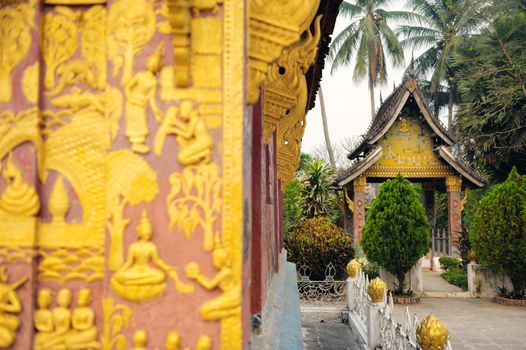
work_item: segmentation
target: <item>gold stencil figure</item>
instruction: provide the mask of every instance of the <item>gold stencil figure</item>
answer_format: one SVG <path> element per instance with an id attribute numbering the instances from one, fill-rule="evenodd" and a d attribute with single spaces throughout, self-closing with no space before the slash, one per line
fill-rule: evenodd
<path id="1" fill-rule="evenodd" d="M 50 350 L 60 350 L 65 349 L 65 341 L 70 332 L 71 326 L 71 312 L 69 308 L 71 303 L 72 295 L 70 289 L 63 288 L 59 290 L 57 297 L 57 306 L 52 311 L 52 315 L 54 331 L 49 337 L 49 338 L 42 342 L 41 349 Z"/>
<path id="2" fill-rule="evenodd" d="M 0 266 L 0 348 L 6 348 L 13 344 L 16 336 L 16 332 L 20 326 L 20 319 L 18 315 L 22 310 L 22 306 L 19 298 L 15 291 L 24 284 L 29 279 L 25 278 L 21 279 L 11 285 L 7 283 L 9 278 L 5 266 Z"/>
<path id="3" fill-rule="evenodd" d="M 13 161 L 13 154 L 9 152 L 6 165 L 2 173 L 3 176 L 7 184 L 6 188 L 0 197 L 0 215 L 8 215 L 24 217 L 30 217 L 36 215 L 40 208 L 39 198 L 34 188 L 29 186 L 24 180 L 21 172 L 15 165 Z"/>
<path id="4" fill-rule="evenodd" d="M 205 335 L 201 335 L 198 339 L 195 350 L 210 350 L 212 346 L 212 341 L 210 337 Z"/>
<path id="5" fill-rule="evenodd" d="M 179 333 L 174 331 L 171 331 L 167 336 L 165 343 L 165 350 L 180 350 L 181 337 Z"/>
<path id="6" fill-rule="evenodd" d="M 230 255 L 222 245 L 218 236 L 216 236 L 214 250 L 212 254 L 213 258 L 213 265 L 220 271 L 211 279 L 205 276 L 200 270 L 199 266 L 194 262 L 188 264 L 185 270 L 187 278 L 194 279 L 206 289 L 211 290 L 219 288 L 223 293 L 217 297 L 205 302 L 200 309 L 201 316 L 206 320 L 216 320 L 236 315 L 240 312 L 241 298 L 241 291 L 239 286 L 236 282 L 231 266 L 231 259 Z"/>
<path id="7" fill-rule="evenodd" d="M 90 308 L 91 298 L 91 290 L 83 288 L 79 292 L 77 302 L 77 307 L 73 310 L 72 317 L 72 330 L 67 336 L 65 341 L 66 349 L 71 350 L 99 349 L 100 345 L 97 340 L 98 331 L 95 325 L 95 312 Z"/>
<path id="8" fill-rule="evenodd" d="M 160 45 L 154 54 L 149 57 L 147 63 L 147 70 L 138 73 L 131 78 L 124 86 L 126 100 L 125 107 L 126 129 L 126 135 L 132 146 L 133 151 L 139 153 L 147 153 L 151 149 L 144 143 L 149 133 L 148 120 L 147 116 L 148 106 L 150 106 L 156 119 L 160 121 L 162 118 L 162 113 L 158 107 L 156 102 L 157 82 L 157 75 L 160 70 L 162 62 L 162 45 Z"/>
<path id="9" fill-rule="evenodd" d="M 49 211 L 52 216 L 52 222 L 57 223 L 65 223 L 65 217 L 69 210 L 69 199 L 64 183 L 62 176 L 59 176 L 56 181 L 52 192 L 50 196 L 48 207 Z"/>
<path id="10" fill-rule="evenodd" d="M 29 51 L 31 44 L 31 37 L 30 28 L 34 28 L 34 11 L 33 7 L 36 6 L 35 1 L 30 1 L 23 4 L 14 5 L 7 5 L 0 9 L 0 103 L 10 102 L 12 95 L 12 72 L 24 59 Z"/>
<path id="11" fill-rule="evenodd" d="M 53 335 L 54 328 L 53 325 L 53 318 L 52 313 L 49 309 L 52 299 L 51 289 L 44 288 L 39 291 L 37 299 L 38 309 L 34 313 L 34 322 L 36 333 L 33 342 L 33 350 L 44 350 L 42 344 L 48 341 Z"/>
<path id="12" fill-rule="evenodd" d="M 210 162 L 212 150 L 214 145 L 214 139 L 210 134 L 207 126 L 192 102 L 188 101 L 182 101 L 179 107 L 179 113 L 180 120 L 177 119 L 177 110 L 174 106 L 169 108 L 155 139 L 154 150 L 157 155 L 161 154 L 165 138 L 169 134 L 174 134 L 180 149 L 177 158 L 180 164 L 184 166 L 194 165 L 201 162 L 205 164 Z"/>
<path id="13" fill-rule="evenodd" d="M 123 298 L 131 301 L 140 302 L 156 298 L 163 294 L 166 288 L 166 274 L 173 279 L 176 289 L 182 293 L 188 293 L 193 292 L 193 286 L 185 284 L 180 281 L 176 272 L 173 268 L 164 263 L 159 256 L 158 249 L 151 239 L 153 233 L 152 226 L 145 210 L 143 210 L 140 222 L 137 228 L 139 239 L 137 242 L 132 243 L 128 249 L 128 258 L 115 274 L 111 280 L 111 286 L 116 293 Z"/>

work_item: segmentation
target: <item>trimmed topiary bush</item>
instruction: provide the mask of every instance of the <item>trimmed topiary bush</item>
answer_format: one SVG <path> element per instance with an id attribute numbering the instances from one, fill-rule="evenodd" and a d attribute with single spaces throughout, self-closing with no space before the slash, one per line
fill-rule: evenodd
<path id="1" fill-rule="evenodd" d="M 398 281 L 397 289 L 395 293 L 399 294 L 403 293 L 405 275 L 418 260 L 430 249 L 430 226 L 424 208 L 417 190 L 409 181 L 398 175 L 395 179 L 389 180 L 382 185 L 376 198 L 367 214 L 366 222 L 363 230 L 361 244 L 368 259 L 382 266 L 396 277 Z"/>
<path id="2" fill-rule="evenodd" d="M 493 187 L 483 198 L 476 212 L 469 235 L 470 242 L 476 253 L 478 262 L 495 273 L 507 275 L 510 279 L 514 288 L 513 297 L 518 298 L 523 298 L 526 287 L 526 193 L 524 180 L 513 167 L 506 181 Z"/>
<path id="3" fill-rule="evenodd" d="M 336 269 L 336 274 L 335 278 L 340 279 L 345 278 L 345 269 L 346 265 L 354 256 L 354 251 L 352 247 L 352 241 L 349 235 L 330 221 L 330 219 L 323 217 L 315 217 L 304 221 L 301 225 L 297 226 L 285 239 L 285 245 L 288 252 L 288 260 L 297 264 L 299 266 L 306 265 L 310 267 L 311 271 L 310 280 L 323 280 L 325 276 L 325 268 L 331 261 Z"/>
<path id="4" fill-rule="evenodd" d="M 463 267 L 462 261 L 459 260 L 452 257 L 447 256 L 443 256 L 439 258 L 439 262 L 443 270 L 460 269 L 464 268 Z"/>

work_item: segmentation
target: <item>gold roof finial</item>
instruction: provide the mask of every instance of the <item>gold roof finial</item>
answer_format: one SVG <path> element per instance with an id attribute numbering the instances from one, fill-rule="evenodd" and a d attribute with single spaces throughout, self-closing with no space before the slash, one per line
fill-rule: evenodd
<path id="1" fill-rule="evenodd" d="M 449 338 L 449 334 L 447 326 L 440 321 L 433 314 L 429 314 L 425 319 L 421 321 L 417 328 L 416 333 L 417 342 L 423 350 L 444 350 Z"/>

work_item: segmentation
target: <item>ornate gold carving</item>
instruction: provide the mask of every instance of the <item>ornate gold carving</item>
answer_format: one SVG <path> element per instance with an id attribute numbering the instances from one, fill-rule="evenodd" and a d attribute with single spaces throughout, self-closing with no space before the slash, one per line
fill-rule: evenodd
<path id="1" fill-rule="evenodd" d="M 459 176 L 453 175 L 449 175 L 447 176 L 446 177 L 446 191 L 449 192 L 460 192 L 461 190 L 461 177 Z"/>
<path id="2" fill-rule="evenodd" d="M 156 246 L 151 240 L 153 229 L 145 210 L 143 210 L 140 223 L 137 228 L 139 240 L 129 246 L 127 259 L 111 279 L 111 285 L 113 289 L 118 295 L 127 300 L 138 302 L 154 299 L 162 295 L 166 288 L 166 274 L 173 279 L 177 291 L 184 293 L 190 293 L 194 290 L 193 286 L 185 284 L 179 280 L 176 270 L 163 262 L 160 257 Z M 154 266 L 150 266 L 153 262 Z"/>
<path id="3" fill-rule="evenodd" d="M 357 278 L 358 275 L 361 269 L 361 264 L 356 259 L 352 259 L 347 265 L 346 268 L 348 275 L 349 278 L 353 279 Z"/>
<path id="4" fill-rule="evenodd" d="M 147 113 L 148 106 L 150 106 L 157 122 L 162 120 L 162 113 L 156 103 L 157 81 L 157 75 L 160 70 L 162 63 L 162 45 L 160 45 L 154 54 L 148 58 L 147 66 L 147 70 L 138 73 L 128 80 L 124 86 L 126 101 L 125 107 L 126 125 L 126 135 L 132 146 L 132 150 L 137 153 L 148 153 L 151 148 L 144 143 L 149 133 Z"/>
<path id="5" fill-rule="evenodd" d="M 4 191 L 0 197 L 0 217 L 8 217 L 12 216 L 17 217 L 31 217 L 37 214 L 40 208 L 39 198 L 34 188 L 28 185 L 24 180 L 21 172 L 15 165 L 13 161 L 13 153 L 9 153 L 6 164 L 2 173 L 7 185 Z"/>
<path id="6" fill-rule="evenodd" d="M 407 121 L 408 120 L 404 117 L 402 117 L 400 121 L 399 132 L 402 133 L 408 133 L 410 130 Z"/>
<path id="7" fill-rule="evenodd" d="M 76 248 L 40 249 L 39 253 L 41 260 L 38 266 L 38 280 L 54 280 L 62 283 L 77 279 L 89 282 L 102 279 L 104 268 L 103 248 Z"/>
<path id="8" fill-rule="evenodd" d="M 198 339 L 195 349 L 196 350 L 210 350 L 212 346 L 212 341 L 210 337 L 206 335 L 201 335 Z"/>
<path id="9" fill-rule="evenodd" d="M 72 317 L 72 330 L 65 340 L 66 349 L 99 349 L 101 344 L 97 341 L 98 335 L 98 331 L 95 325 L 95 314 L 93 310 L 90 306 L 91 302 L 91 290 L 84 288 L 79 291 L 77 299 L 77 307 L 73 310 Z"/>
<path id="10" fill-rule="evenodd" d="M 182 101 L 178 110 L 174 107 L 169 108 L 155 139 L 154 148 L 156 154 L 160 156 L 166 136 L 171 133 L 175 135 L 180 148 L 177 158 L 180 164 L 184 166 L 188 166 L 200 163 L 206 164 L 210 162 L 212 150 L 214 145 L 214 140 L 210 134 L 207 125 L 199 115 L 198 111 L 191 101 Z M 177 120 L 177 111 L 178 113 L 181 120 Z"/>
<path id="11" fill-rule="evenodd" d="M 454 174 L 452 169 L 448 166 L 430 166 L 426 167 L 412 166 L 385 166 L 373 165 L 364 173 L 367 177 L 371 177 L 390 178 L 396 177 L 399 173 L 406 178 L 442 178 Z"/>
<path id="12" fill-rule="evenodd" d="M 11 247 L 0 247 L 0 264 L 19 262 L 29 264 L 33 261 L 33 259 L 36 255 L 36 250 L 32 247 L 23 247 L 13 246 Z"/>
<path id="13" fill-rule="evenodd" d="M 148 336 L 146 330 L 136 330 L 133 336 L 133 340 L 134 346 L 131 350 L 147 350 L 146 346 L 148 342 Z"/>
<path id="14" fill-rule="evenodd" d="M 151 0 L 120 0 L 114 2 L 110 8 L 108 15 L 108 53 L 113 65 L 113 74 L 115 77 L 122 68 L 121 84 L 125 85 L 132 76 L 135 56 L 145 44 L 149 42 L 154 35 L 156 26 L 155 16 Z"/>
<path id="15" fill-rule="evenodd" d="M 44 0 L 44 3 L 48 4 L 57 5 L 85 5 L 98 4 L 102 4 L 106 3 L 106 0 Z"/>
<path id="16" fill-rule="evenodd" d="M 468 195 L 469 189 L 470 188 L 466 187 L 464 192 L 464 196 L 462 198 L 460 202 L 460 211 L 461 213 L 464 209 L 468 199 Z"/>
<path id="17" fill-rule="evenodd" d="M 351 212 L 354 212 L 355 208 L 355 204 L 353 200 L 349 197 L 347 187 L 344 187 L 343 189 L 346 202 L 348 207 Z"/>
<path id="18" fill-rule="evenodd" d="M 222 182 L 218 175 L 219 170 L 216 164 L 212 163 L 196 166 L 188 166 L 184 168 L 182 173 L 173 173 L 170 177 L 171 190 L 167 198 L 168 213 L 170 217 L 170 228 L 177 224 L 180 230 L 182 229 L 187 239 L 191 239 L 198 226 L 203 230 L 203 246 L 206 251 L 212 251 L 214 243 L 214 224 L 218 217 L 221 211 L 221 201 L 220 196 L 221 192 Z"/>
<path id="19" fill-rule="evenodd" d="M 20 287 L 29 279 L 26 277 L 19 280 L 11 284 L 8 284 L 9 275 L 5 266 L 0 266 L 0 347 L 7 348 L 11 346 L 15 340 L 17 331 L 20 326 L 20 319 L 18 314 L 22 312 L 22 306 L 16 291 Z"/>
<path id="20" fill-rule="evenodd" d="M 265 88 L 265 104 L 273 105 L 265 108 L 265 127 L 272 129 L 275 124 L 277 147 L 277 160 L 278 176 L 281 180 L 282 186 L 286 186 L 293 178 L 299 163 L 301 142 L 306 124 L 306 109 L 308 89 L 305 75 L 309 67 L 314 63 L 317 52 L 317 46 L 321 35 L 320 30 L 321 15 L 316 18 L 314 25 L 314 35 L 308 30 L 306 38 L 289 49 L 285 50 L 283 54 L 272 67 Z M 290 103 L 286 105 L 286 111 L 279 105 L 279 100 L 283 100 L 283 96 L 287 97 Z M 267 111 L 278 112 L 270 117 Z M 267 138 L 271 132 L 265 131 Z"/>
<path id="21" fill-rule="evenodd" d="M 103 334 L 101 342 L 101 350 L 111 350 L 115 349 L 122 350 L 127 348 L 127 340 L 122 333 L 124 329 L 128 328 L 130 319 L 132 313 L 129 307 L 125 305 L 117 305 L 113 299 L 111 297 L 103 299 L 102 304 L 104 323 Z"/>
<path id="22" fill-rule="evenodd" d="M 39 86 L 40 66 L 38 62 L 36 62 L 29 66 L 24 72 L 22 80 L 22 90 L 26 99 L 30 102 L 34 104 L 38 103 L 39 91 Z"/>
<path id="23" fill-rule="evenodd" d="M 241 291 L 240 286 L 235 280 L 231 266 L 232 263 L 230 253 L 224 248 L 217 234 L 215 241 L 215 246 L 213 252 L 213 263 L 218 272 L 212 279 L 207 278 L 201 271 L 197 263 L 193 262 L 189 263 L 186 267 L 185 272 L 188 278 L 195 280 L 206 289 L 211 290 L 218 288 L 222 291 L 222 294 L 215 298 L 207 301 L 201 306 L 200 313 L 204 320 L 216 320 L 239 315 L 241 306 Z"/>
<path id="24" fill-rule="evenodd" d="M 53 316 L 51 310 L 49 310 L 52 301 L 52 297 L 51 290 L 47 288 L 43 288 L 38 293 L 37 301 L 38 309 L 34 313 L 33 319 L 35 328 L 37 332 L 36 333 L 33 340 L 33 350 L 44 350 L 41 345 L 43 344 L 53 337 L 54 326 L 53 325 Z"/>
<path id="25" fill-rule="evenodd" d="M 181 337 L 179 333 L 174 331 L 170 331 L 172 332 L 169 332 L 166 338 L 165 345 L 165 349 L 168 350 L 180 350 L 180 347 Z"/>
<path id="26" fill-rule="evenodd" d="M 108 267 L 111 271 L 115 271 L 124 263 L 123 237 L 124 231 L 130 221 L 124 218 L 123 212 L 126 205 L 136 205 L 142 202 L 149 202 L 156 196 L 159 191 L 157 183 L 157 176 L 155 172 L 148 163 L 139 156 L 128 150 L 119 150 L 110 153 L 107 159 L 108 169 L 106 200 L 106 208 L 108 208 L 109 220 L 107 224 L 110 240 L 108 263 Z"/>
<path id="27" fill-rule="evenodd" d="M 303 0 L 281 1 L 249 0 L 249 20 L 248 24 L 249 44 L 248 56 L 249 60 L 248 83 L 248 90 L 247 103 L 254 104 L 259 100 L 259 90 L 266 77 L 269 67 L 280 55 L 283 49 L 298 41 L 303 31 L 307 29 L 319 5 L 319 0 Z"/>
<path id="28" fill-rule="evenodd" d="M 364 175 L 359 175 L 353 182 L 354 188 L 354 192 L 356 193 L 358 192 L 362 193 L 366 191 L 366 189 L 367 177 Z"/>
<path id="29" fill-rule="evenodd" d="M 56 13 L 47 13 L 44 18 L 43 23 L 42 48 L 43 58 L 45 62 L 45 75 L 44 84 L 47 89 L 51 89 L 55 87 L 55 75 L 57 67 L 72 57 L 77 50 L 78 45 L 77 36 L 78 30 L 74 22 L 76 17 L 75 13 L 69 8 L 68 7 L 56 7 Z"/>
<path id="30" fill-rule="evenodd" d="M 34 28 L 34 21 L 36 1 L 32 0 L 26 2 L 8 5 L 0 8 L 0 23 L 3 23 L 0 27 L 0 103 L 4 103 L 10 101 L 12 96 L 12 79 L 11 75 L 14 68 L 18 66 L 26 57 L 31 46 L 31 36 L 30 29 Z"/>
<path id="31" fill-rule="evenodd" d="M 432 314 L 429 314 L 425 319 L 421 321 L 417 328 L 416 333 L 416 338 L 418 343 L 423 350 L 440 350 L 445 349 L 445 347 L 449 338 L 449 332 L 447 326 L 445 325 Z"/>
<path id="32" fill-rule="evenodd" d="M 172 39 L 174 62 L 176 67 L 175 74 L 175 83 L 177 87 L 189 87 L 191 76 L 190 72 L 191 56 L 190 40 L 191 26 L 191 12 L 192 0 L 166 0 L 167 15 L 173 39 Z"/>
<path id="33" fill-rule="evenodd" d="M 57 179 L 49 200 L 48 209 L 52 217 L 52 222 L 57 223 L 65 223 L 65 218 L 69 210 L 70 206 L 68 195 L 64 183 L 63 179 L 60 175 Z"/>
<path id="34" fill-rule="evenodd" d="M 377 277 L 371 281 L 368 286 L 368 293 L 371 299 L 372 304 L 373 303 L 379 303 L 383 302 L 385 293 L 386 289 L 387 291 L 387 286 L 385 282 L 378 277 Z"/>
<path id="35" fill-rule="evenodd" d="M 63 288 L 59 290 L 57 297 L 57 306 L 52 311 L 52 316 L 54 331 L 42 343 L 40 349 L 44 350 L 45 349 L 65 348 L 65 340 L 71 329 L 71 313 L 70 308 L 72 296 L 72 291 L 66 288 Z"/>

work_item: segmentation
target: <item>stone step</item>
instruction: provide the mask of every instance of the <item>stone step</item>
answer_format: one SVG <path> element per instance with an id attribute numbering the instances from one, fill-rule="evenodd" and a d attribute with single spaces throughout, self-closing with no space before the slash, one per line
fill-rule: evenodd
<path id="1" fill-rule="evenodd" d="M 469 291 L 455 292 L 434 291 L 424 291 L 421 296 L 421 297 L 426 298 L 424 297 L 433 298 L 470 298 L 471 296 Z"/>

